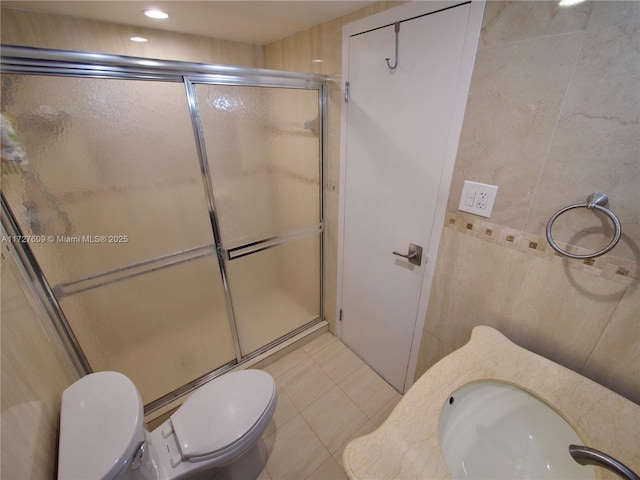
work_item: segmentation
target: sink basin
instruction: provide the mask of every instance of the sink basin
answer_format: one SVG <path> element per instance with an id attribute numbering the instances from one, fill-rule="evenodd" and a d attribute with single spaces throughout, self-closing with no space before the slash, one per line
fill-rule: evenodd
<path id="1" fill-rule="evenodd" d="M 451 394 L 441 411 L 438 428 L 441 451 L 453 479 L 596 479 L 595 470 L 592 466 L 582 466 L 574 461 L 568 451 L 568 445 L 584 443 L 573 429 L 562 417 L 546 404 L 532 395 L 516 387 L 496 381 L 479 381 L 463 386 Z"/>

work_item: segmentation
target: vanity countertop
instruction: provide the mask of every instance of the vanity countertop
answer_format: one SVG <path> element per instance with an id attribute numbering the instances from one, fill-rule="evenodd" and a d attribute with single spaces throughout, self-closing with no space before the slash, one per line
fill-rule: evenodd
<path id="1" fill-rule="evenodd" d="M 640 406 L 596 383 L 560 365 L 516 345 L 495 329 L 483 325 L 474 328 L 469 342 L 437 363 L 416 381 L 382 425 L 373 432 L 350 442 L 344 450 L 343 467 L 351 480 L 403 479 L 450 479 L 451 477 L 440 450 L 438 427 L 441 408 L 455 390 L 471 382 L 483 380 L 496 380 L 511 384 L 531 393 L 556 410 L 575 430 L 587 446 L 606 452 L 636 471 L 640 473 Z M 594 468 L 598 479 L 620 480 L 615 474 L 602 468 Z"/>

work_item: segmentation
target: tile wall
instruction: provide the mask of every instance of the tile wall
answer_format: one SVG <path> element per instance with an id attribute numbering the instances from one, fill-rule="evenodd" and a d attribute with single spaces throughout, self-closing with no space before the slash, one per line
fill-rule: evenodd
<path id="1" fill-rule="evenodd" d="M 640 323 L 638 317 L 640 302 L 637 285 L 640 248 L 640 136 L 638 126 L 640 71 L 639 46 L 640 2 L 596 1 L 565 9 L 550 1 L 505 2 L 487 1 L 482 32 L 449 199 L 447 222 L 443 229 L 436 274 L 422 340 L 416 376 L 467 341 L 473 326 L 481 323 L 495 326 L 517 343 L 584 374 L 632 400 L 640 403 Z M 329 142 L 328 214 L 327 311 L 330 322 L 334 323 L 336 262 L 341 93 L 341 26 L 395 5 L 383 2 L 265 46 L 265 67 L 330 74 L 334 80 L 330 101 Z M 610 196 L 610 206 L 622 221 L 623 237 L 612 253 L 591 263 L 562 260 L 554 256 L 544 237 L 545 224 L 559 208 L 584 201 L 593 191 L 603 191 Z M 572 249 L 599 250 L 613 233 L 606 219 L 591 212 L 573 211 L 555 224 L 554 235 Z M 500 186 L 490 223 L 479 217 L 458 214 L 457 208 L 464 179 Z"/>
<path id="2" fill-rule="evenodd" d="M 67 356 L 45 313 L 29 289 L 27 281 L 5 242 L 1 246 L 1 274 L 2 288 L 1 303 L 2 319 L 1 332 L 1 402 L 0 477 L 4 479 L 45 478 L 55 478 L 56 456 L 51 454 L 57 450 L 59 404 L 62 391 L 79 377 Z"/>
<path id="3" fill-rule="evenodd" d="M 498 328 L 516 343 L 581 373 L 636 402 L 640 402 L 640 296 L 638 292 L 640 245 L 640 131 L 637 120 L 640 109 L 640 2 L 589 2 L 563 10 L 554 2 L 490 2 L 486 5 L 481 36 L 452 184 L 432 293 L 422 340 L 417 376 L 444 356 L 466 342 L 474 325 L 487 324 Z M 623 235 L 617 247 L 605 256 L 590 260 L 571 260 L 557 256 L 547 243 L 544 230 L 550 217 L 563 206 L 583 202 L 595 190 L 609 194 L 611 209 L 620 217 Z M 554 238 L 572 251 L 580 253 L 602 249 L 613 233 L 606 219 L 583 209 L 562 215 L 553 228 Z M 456 211 L 464 179 L 500 186 L 492 216 L 489 220 Z"/>
<path id="4" fill-rule="evenodd" d="M 328 128 L 327 177 L 325 181 L 326 205 L 326 246 L 325 269 L 326 286 L 325 291 L 325 315 L 330 325 L 331 331 L 335 332 L 338 226 L 338 206 L 340 147 L 340 126 L 342 99 L 341 83 L 342 53 L 342 26 L 348 23 L 375 14 L 402 3 L 391 1 L 380 1 L 367 7 L 264 46 L 264 68 L 330 75 L 331 81 L 329 86 L 328 113 Z"/>

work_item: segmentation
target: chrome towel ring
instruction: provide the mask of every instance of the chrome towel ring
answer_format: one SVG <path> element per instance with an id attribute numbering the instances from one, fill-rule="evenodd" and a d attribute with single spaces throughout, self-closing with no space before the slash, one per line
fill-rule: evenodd
<path id="1" fill-rule="evenodd" d="M 582 203 L 570 205 L 556 212 L 550 219 L 546 228 L 546 236 L 549 243 L 552 248 L 559 253 L 565 256 L 576 259 L 589 259 L 598 257 L 608 252 L 616 246 L 621 236 L 621 225 L 619 220 L 615 214 L 607 208 L 608 202 L 608 196 L 600 192 L 595 192 L 588 196 L 587 203 Z M 554 223 L 559 216 L 568 211 L 573 209 L 582 207 L 590 209 L 596 209 L 601 211 L 607 215 L 613 221 L 615 228 L 615 233 L 613 238 L 609 244 L 601 250 L 590 254 L 579 255 L 570 253 L 561 249 L 552 238 L 551 230 Z"/>

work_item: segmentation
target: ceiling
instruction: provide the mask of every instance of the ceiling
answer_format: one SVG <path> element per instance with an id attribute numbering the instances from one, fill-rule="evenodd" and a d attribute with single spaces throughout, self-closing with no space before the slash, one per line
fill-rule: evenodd
<path id="1" fill-rule="evenodd" d="M 334 0 L 300 0 L 278 1 L 267 0 L 203 1 L 117 1 L 38 1 L 26 0 L 16 1 L 2 0 L 2 7 L 45 13 L 50 13 L 136 26 L 211 37 L 261 45 L 269 43 L 307 29 L 312 26 L 328 21 L 375 2 L 371 1 Z M 164 20 L 153 20 L 143 15 L 142 11 L 151 8 L 161 9 L 171 16 Z"/>

